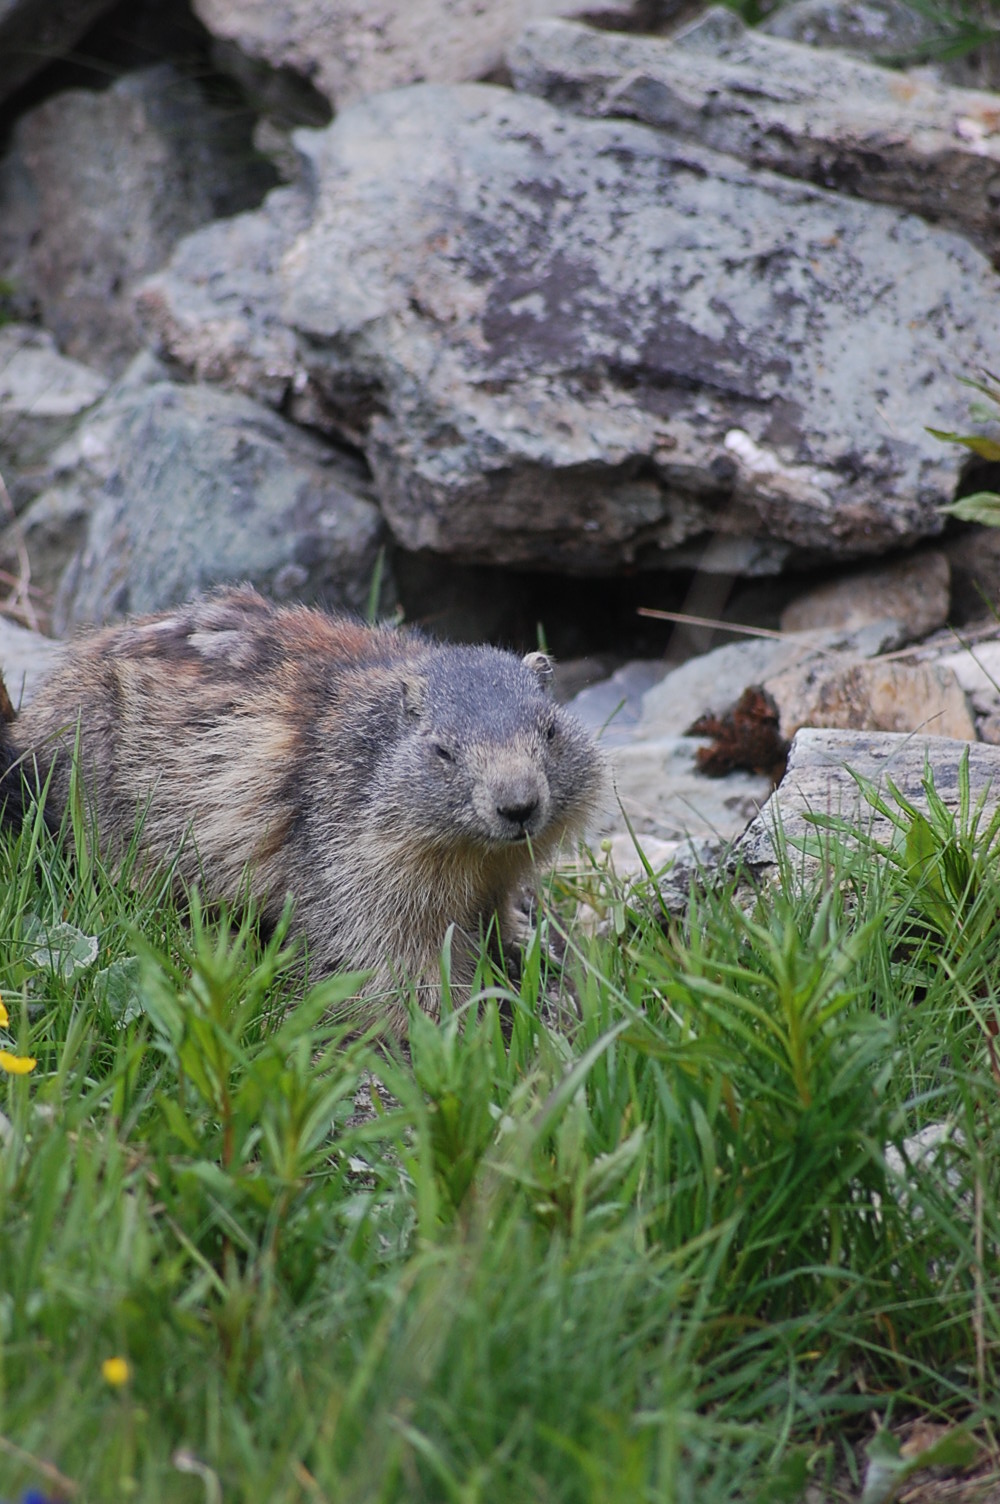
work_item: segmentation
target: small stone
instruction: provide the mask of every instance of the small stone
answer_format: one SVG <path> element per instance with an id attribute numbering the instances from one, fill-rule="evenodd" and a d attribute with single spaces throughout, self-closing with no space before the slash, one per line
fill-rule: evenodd
<path id="1" fill-rule="evenodd" d="M 951 669 L 935 663 L 910 664 L 874 659 L 860 662 L 842 654 L 829 654 L 778 674 L 764 682 L 778 709 L 781 735 L 789 742 L 802 727 L 852 729 L 861 731 L 914 732 L 974 741 L 977 734 L 965 694 Z"/>
<path id="2" fill-rule="evenodd" d="M 791 632 L 820 629 L 839 629 L 850 633 L 883 622 L 895 624 L 886 635 L 885 648 L 895 648 L 924 637 L 946 623 L 949 606 L 950 569 L 945 554 L 932 549 L 881 567 L 852 572 L 795 598 L 781 614 L 781 630 Z"/>

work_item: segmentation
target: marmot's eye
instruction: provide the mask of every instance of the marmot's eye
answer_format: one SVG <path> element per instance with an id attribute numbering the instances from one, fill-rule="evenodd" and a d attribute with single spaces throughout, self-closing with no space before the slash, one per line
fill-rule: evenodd
<path id="1" fill-rule="evenodd" d="M 454 762 L 454 755 L 452 751 L 446 747 L 438 743 L 434 743 L 432 747 L 433 752 L 442 762 L 450 764 Z"/>
<path id="2" fill-rule="evenodd" d="M 555 740 L 557 728 L 555 721 L 551 721 L 546 726 L 544 730 L 546 741 L 550 743 Z"/>

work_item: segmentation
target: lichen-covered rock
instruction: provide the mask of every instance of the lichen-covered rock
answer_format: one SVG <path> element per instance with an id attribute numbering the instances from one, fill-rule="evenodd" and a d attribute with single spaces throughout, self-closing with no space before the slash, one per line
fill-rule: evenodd
<path id="1" fill-rule="evenodd" d="M 1000 125 L 995 94 L 947 87 L 930 78 L 910 76 L 830 51 L 822 51 L 746 27 L 730 8 L 717 7 L 671 40 L 600 33 L 568 22 L 546 21 L 529 26 L 511 51 L 510 63 L 517 86 L 590 116 L 634 118 L 733 155 L 748 163 L 865 199 L 906 208 L 968 235 L 993 257 L 1000 255 Z"/>
<path id="2" fill-rule="evenodd" d="M 967 242 L 908 215 L 797 183 L 633 122 L 578 119 L 540 100 L 481 85 L 418 87 L 373 97 L 347 111 L 324 132 L 299 132 L 315 186 L 309 223 L 282 255 L 268 242 L 278 273 L 263 308 L 234 318 L 230 350 L 219 354 L 252 390 L 255 329 L 266 352 L 281 348 L 281 381 L 307 384 L 319 426 L 361 443 L 374 470 L 381 506 L 398 542 L 473 562 L 524 564 L 589 573 L 639 566 L 697 566 L 712 539 L 715 568 L 773 574 L 791 560 L 865 555 L 941 531 L 940 504 L 952 495 L 962 457 L 924 432 L 927 421 L 951 428 L 965 420 L 957 370 L 1000 364 L 1000 321 L 983 316 L 997 301 L 997 274 Z M 186 291 L 176 263 L 156 289 L 164 347 L 181 352 L 197 310 L 219 309 L 214 328 L 222 347 L 243 274 L 234 237 L 228 266 Z M 265 353 L 257 363 L 261 394 L 274 388 Z M 279 320 L 296 336 L 294 348 L 279 336 Z"/>

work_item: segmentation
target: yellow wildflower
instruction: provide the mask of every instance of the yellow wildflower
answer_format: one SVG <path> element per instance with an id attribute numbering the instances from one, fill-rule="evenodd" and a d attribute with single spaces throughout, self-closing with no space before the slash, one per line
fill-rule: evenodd
<path id="1" fill-rule="evenodd" d="M 103 1360 L 101 1367 L 102 1376 L 107 1383 L 114 1387 L 120 1387 L 127 1383 L 130 1377 L 130 1366 L 127 1360 L 120 1356 L 113 1356 Z"/>
<path id="2" fill-rule="evenodd" d="M 37 1061 L 34 1057 L 20 1056 L 15 1055 L 5 1050 L 0 1050 L 0 1069 L 7 1073 L 17 1075 L 25 1075 L 34 1070 Z"/>
<path id="3" fill-rule="evenodd" d="M 9 1024 L 9 1014 L 1 999 L 0 1001 L 0 1027 L 7 1027 Z"/>

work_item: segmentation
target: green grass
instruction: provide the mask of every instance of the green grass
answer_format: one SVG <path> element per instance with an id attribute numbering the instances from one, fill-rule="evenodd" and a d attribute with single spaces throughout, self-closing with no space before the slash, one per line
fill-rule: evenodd
<path id="1" fill-rule="evenodd" d="M 992 1063 L 1000 955 L 996 831 L 967 809 L 958 830 L 934 807 L 922 826 L 902 810 L 896 848 L 835 854 L 822 883 L 741 907 L 728 891 L 696 899 L 682 924 L 594 879 L 589 898 L 609 915 L 608 939 L 571 933 L 569 957 L 583 1020 L 570 1035 L 542 1022 L 553 979 L 536 946 L 515 989 L 483 961 L 481 1006 L 412 1021 L 412 1060 L 347 1037 L 335 1017 L 351 978 L 305 990 L 300 962 L 244 922 L 176 906 L 167 883 L 109 876 L 87 855 L 77 815 L 76 859 L 64 858 L 40 822 L 0 844 L 0 991 L 10 1015 L 7 1050 L 38 1060 L 30 1075 L 0 1075 L 0 1499 L 30 1488 L 77 1501 L 448 1504 L 782 1501 L 845 1474 L 878 1416 L 888 1427 L 916 1413 L 992 1438 L 997 1412 L 1000 1087 Z M 920 1157 L 910 1136 L 944 1122 L 949 1140 L 938 1156 Z M 354 1097 L 374 1070 L 373 1115 L 358 1117 Z M 127 1382 L 109 1383 L 102 1364 L 127 1359 Z"/>

